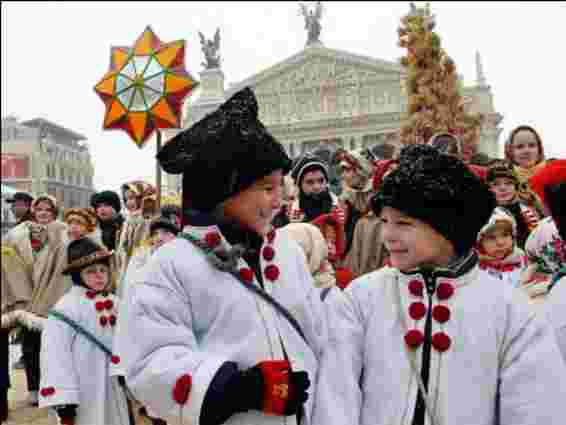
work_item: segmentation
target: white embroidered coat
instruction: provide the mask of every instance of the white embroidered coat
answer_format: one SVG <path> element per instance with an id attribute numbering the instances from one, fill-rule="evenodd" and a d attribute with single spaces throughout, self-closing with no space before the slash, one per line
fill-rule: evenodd
<path id="1" fill-rule="evenodd" d="M 263 246 L 270 244 L 276 254 L 270 262 L 260 255 L 261 270 L 275 264 L 280 273 L 276 281 L 270 281 L 264 273 L 263 278 L 266 291 L 287 308 L 300 324 L 307 339 L 308 345 L 289 323 L 272 306 L 244 287 L 235 277 L 212 266 L 201 250 L 188 241 L 180 238 L 163 246 L 153 255 L 141 281 L 137 282 L 128 319 L 128 332 L 122 346 L 123 356 L 127 357 L 127 383 L 138 400 L 168 422 L 198 425 L 205 395 L 214 376 L 223 363 L 229 361 L 236 362 L 240 370 L 250 368 L 264 360 L 284 360 L 283 344 L 294 371 L 307 371 L 312 384 L 309 390 L 309 399 L 305 406 L 305 424 L 309 424 L 313 406 L 319 360 L 326 335 L 320 292 L 314 286 L 300 247 L 287 236 L 276 232 L 272 242 L 265 241 Z M 234 414 L 226 423 L 230 425 L 297 424 L 294 417 L 268 416 L 257 410 Z M 172 391 L 178 379 L 188 373 L 193 380 L 187 403 L 180 405 L 173 400 Z M 220 232 L 217 226 L 199 227 L 187 227 L 183 230 L 203 240 L 208 232 Z M 244 260 L 239 259 L 239 268 L 249 267 Z M 228 243 L 223 237 L 221 243 L 228 247 Z M 253 285 L 260 285 L 254 277 Z"/>
<path id="2" fill-rule="evenodd" d="M 558 425 L 564 423 L 564 401 L 566 397 L 566 364 L 562 361 L 551 327 L 532 312 L 523 293 L 502 283 L 476 267 L 456 280 L 438 278 L 438 282 L 450 283 L 454 289 L 453 295 L 440 302 L 436 291 L 432 296 L 432 306 L 444 305 L 450 312 L 448 320 L 442 323 L 432 317 L 432 334 L 443 331 L 451 340 L 451 344 L 444 353 L 432 347 L 428 387 L 431 410 L 435 418 L 434 425 Z M 340 297 L 329 298 L 325 305 L 332 309 L 333 323 L 329 345 L 333 350 L 326 353 L 321 364 L 318 397 L 325 402 L 332 401 L 333 409 L 315 409 L 314 425 L 411 425 L 414 413 L 418 390 L 417 376 L 421 369 L 423 345 L 413 350 L 407 347 L 405 337 L 407 330 L 417 329 L 424 333 L 426 316 L 418 320 L 409 317 L 410 305 L 420 301 L 429 309 L 426 285 L 423 298 L 411 293 L 412 281 L 425 282 L 421 275 L 407 276 L 392 268 L 385 268 L 355 280 Z M 432 423 L 425 413 L 425 425 Z"/>
<path id="3" fill-rule="evenodd" d="M 125 395 L 116 378 L 110 376 L 115 365 L 105 353 L 86 337 L 75 330 L 67 323 L 50 316 L 47 320 L 42 335 L 41 358 L 41 381 L 39 394 L 39 407 L 48 407 L 67 404 L 78 404 L 75 425 L 129 425 L 129 420 Z M 108 321 L 105 327 L 100 325 L 100 318 L 114 316 L 117 309 L 117 298 L 111 294 L 104 296 L 100 293 L 94 298 L 87 297 L 87 289 L 80 286 L 72 286 L 68 293 L 53 308 L 72 319 L 86 329 L 111 350 L 114 329 Z M 107 303 L 101 311 L 96 308 L 97 303 Z M 112 301 L 113 306 L 109 308 L 107 301 Z"/>

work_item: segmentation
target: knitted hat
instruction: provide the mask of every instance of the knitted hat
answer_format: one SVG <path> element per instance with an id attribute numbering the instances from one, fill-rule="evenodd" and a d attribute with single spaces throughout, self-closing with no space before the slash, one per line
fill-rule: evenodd
<path id="1" fill-rule="evenodd" d="M 59 214 L 59 208 L 57 204 L 57 200 L 52 196 L 47 194 L 43 194 L 39 196 L 32 202 L 31 207 L 32 214 L 33 213 L 35 213 L 35 210 L 38 204 L 43 201 L 49 203 L 52 209 L 54 215 L 56 218 Z"/>
<path id="2" fill-rule="evenodd" d="M 200 211 L 211 211 L 222 202 L 249 187 L 256 181 L 279 169 L 285 174 L 289 171 L 291 162 L 280 143 L 272 136 L 258 119 L 258 105 L 251 88 L 245 88 L 235 94 L 215 111 L 209 114 L 190 128 L 180 133 L 168 142 L 157 155 L 157 159 L 165 171 L 172 174 L 183 173 L 183 210 L 189 206 Z"/>
<path id="3" fill-rule="evenodd" d="M 504 209 L 500 207 L 496 207 L 487 223 L 483 226 L 478 234 L 477 241 L 479 243 L 486 233 L 490 232 L 497 226 L 501 223 L 504 223 L 511 231 L 514 238 L 516 237 L 516 233 L 517 229 L 516 222 L 513 216 L 508 212 Z"/>
<path id="4" fill-rule="evenodd" d="M 29 194 L 25 192 L 17 192 L 12 196 L 13 197 L 6 200 L 7 203 L 14 203 L 17 201 L 23 201 L 29 204 L 33 202 L 34 198 Z"/>
<path id="5" fill-rule="evenodd" d="M 99 204 L 105 204 L 109 205 L 113 208 L 116 213 L 120 212 L 121 208 L 121 204 L 120 199 L 117 193 L 113 191 L 108 190 L 102 191 L 94 194 L 91 198 L 90 203 L 92 208 L 96 209 Z"/>
<path id="6" fill-rule="evenodd" d="M 67 224 L 74 220 L 81 222 L 86 228 L 87 233 L 95 232 L 97 220 L 95 211 L 91 208 L 67 208 L 64 213 L 64 220 Z"/>
<path id="7" fill-rule="evenodd" d="M 496 205 L 495 197 L 488 187 L 477 178 L 466 166 L 463 162 L 451 156 L 442 154 L 434 148 L 424 145 L 411 145 L 404 148 L 399 159 L 399 167 L 386 177 L 382 183 L 380 191 L 372 199 L 372 208 L 375 214 L 379 215 L 384 206 L 388 206 L 427 223 L 453 244 L 458 255 L 463 255 L 474 246 L 477 234 L 490 217 Z"/>
<path id="8" fill-rule="evenodd" d="M 310 153 L 306 153 L 301 157 L 297 160 L 291 171 L 291 175 L 296 185 L 300 188 L 302 181 L 303 176 L 308 172 L 316 170 L 322 171 L 324 175 L 327 182 L 329 181 L 328 168 L 328 164 L 320 158 Z"/>
<path id="9" fill-rule="evenodd" d="M 109 259 L 114 253 L 99 245 L 89 237 L 83 237 L 70 243 L 67 248 L 68 266 L 61 273 L 65 275 L 75 272 L 79 272 L 89 265 L 102 262 L 108 263 Z"/>

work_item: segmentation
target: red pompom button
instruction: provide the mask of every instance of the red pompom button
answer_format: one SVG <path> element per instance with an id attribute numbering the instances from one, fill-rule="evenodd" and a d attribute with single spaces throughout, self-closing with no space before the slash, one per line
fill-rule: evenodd
<path id="1" fill-rule="evenodd" d="M 210 249 L 214 249 L 216 247 L 220 244 L 221 240 L 220 234 L 217 232 L 210 232 L 205 235 L 205 242 Z"/>
<path id="2" fill-rule="evenodd" d="M 86 296 L 90 299 L 94 299 L 96 296 L 96 292 L 92 290 L 89 290 L 86 292 Z"/>
<path id="3" fill-rule="evenodd" d="M 275 237 L 275 230 L 272 230 L 268 232 L 267 237 L 269 243 L 273 242 L 273 241 Z"/>
<path id="4" fill-rule="evenodd" d="M 105 327 L 107 325 L 108 321 L 107 317 L 106 316 L 102 316 L 101 318 L 100 316 L 99 322 L 102 327 Z"/>
<path id="5" fill-rule="evenodd" d="M 424 289 L 424 285 L 421 281 L 417 280 L 411 280 L 408 285 L 409 291 L 413 296 L 422 297 Z"/>
<path id="6" fill-rule="evenodd" d="M 454 291 L 454 289 L 453 285 L 449 283 L 443 282 L 438 285 L 437 290 L 437 296 L 439 300 L 445 300 L 449 298 L 453 295 Z"/>
<path id="7" fill-rule="evenodd" d="M 190 374 L 185 374 L 178 378 L 173 389 L 172 395 L 174 400 L 179 404 L 183 405 L 187 402 L 192 386 L 192 378 Z"/>
<path id="8" fill-rule="evenodd" d="M 415 320 L 418 320 L 422 319 L 425 315 L 427 310 L 425 304 L 421 302 L 413 302 L 409 307 L 409 314 L 411 318 Z"/>
<path id="9" fill-rule="evenodd" d="M 239 275 L 242 280 L 248 284 L 253 282 L 254 275 L 252 270 L 249 268 L 243 268 L 239 270 Z"/>
<path id="10" fill-rule="evenodd" d="M 275 252 L 273 248 L 269 246 L 266 246 L 263 250 L 263 258 L 267 261 L 272 261 L 275 255 Z"/>
<path id="11" fill-rule="evenodd" d="M 447 322 L 450 318 L 451 313 L 449 308 L 447 306 L 441 305 L 437 305 L 433 308 L 432 313 L 432 315 L 435 320 L 440 323 L 444 323 Z"/>
<path id="12" fill-rule="evenodd" d="M 424 340 L 424 336 L 422 332 L 421 331 L 417 329 L 412 329 L 414 330 L 409 330 L 405 335 L 405 341 L 408 346 L 414 349 L 418 347 L 422 344 Z"/>
<path id="13" fill-rule="evenodd" d="M 436 350 L 440 352 L 444 352 L 448 350 L 451 344 L 451 339 L 446 333 L 442 332 L 436 332 L 432 337 L 432 344 Z"/>
<path id="14" fill-rule="evenodd" d="M 120 358 L 120 357 L 116 355 L 112 355 L 114 356 L 111 356 L 111 362 L 114 364 L 119 364 L 121 359 Z"/>
<path id="15" fill-rule="evenodd" d="M 106 300 L 104 303 L 105 308 L 109 310 L 113 308 L 113 304 L 114 305 L 112 300 Z"/>
<path id="16" fill-rule="evenodd" d="M 108 319 L 109 322 L 111 326 L 115 326 L 117 320 L 115 315 L 110 315 Z"/>
<path id="17" fill-rule="evenodd" d="M 274 281 L 278 278 L 280 273 L 278 267 L 272 264 L 272 265 L 267 266 L 264 271 L 265 275 L 269 280 Z"/>
<path id="18" fill-rule="evenodd" d="M 40 395 L 43 397 L 47 397 L 52 395 L 55 394 L 55 388 L 53 387 L 47 387 L 40 390 Z"/>
<path id="19" fill-rule="evenodd" d="M 105 303 L 102 301 L 98 301 L 97 303 L 96 301 L 95 307 L 97 311 L 102 311 L 105 307 Z"/>

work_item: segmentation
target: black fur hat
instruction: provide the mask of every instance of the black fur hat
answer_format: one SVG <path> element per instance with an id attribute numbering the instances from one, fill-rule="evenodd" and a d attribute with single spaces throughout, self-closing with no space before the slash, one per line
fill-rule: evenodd
<path id="1" fill-rule="evenodd" d="M 422 145 L 412 145 L 403 149 L 399 161 L 399 167 L 385 178 L 379 191 L 372 200 L 372 208 L 375 214 L 379 215 L 384 206 L 390 206 L 410 216 L 426 222 L 453 244 L 457 253 L 462 256 L 474 246 L 478 232 L 489 219 L 496 205 L 495 197 L 486 185 L 475 176 L 461 160 L 441 153 L 434 148 Z"/>
<path id="2" fill-rule="evenodd" d="M 311 153 L 306 153 L 298 159 L 294 165 L 292 170 L 291 175 L 296 185 L 300 187 L 304 174 L 311 171 L 317 170 L 317 169 L 322 171 L 324 175 L 327 182 L 329 181 L 328 166 L 324 160 L 317 156 Z"/>
<path id="3" fill-rule="evenodd" d="M 121 209 L 121 204 L 119 195 L 113 191 L 108 190 L 102 191 L 94 194 L 91 198 L 90 203 L 92 208 L 96 209 L 99 204 L 103 203 L 112 206 L 116 213 L 119 213 Z"/>
<path id="4" fill-rule="evenodd" d="M 183 209 L 189 207 L 202 211 L 211 211 L 222 202 L 250 186 L 256 181 L 279 169 L 285 174 L 289 171 L 291 162 L 283 147 L 267 130 L 258 118 L 258 105 L 251 88 L 245 88 L 235 94 L 215 111 L 209 114 L 190 128 L 182 132 L 166 143 L 157 156 L 158 161 L 166 172 L 174 174 L 183 173 Z"/>

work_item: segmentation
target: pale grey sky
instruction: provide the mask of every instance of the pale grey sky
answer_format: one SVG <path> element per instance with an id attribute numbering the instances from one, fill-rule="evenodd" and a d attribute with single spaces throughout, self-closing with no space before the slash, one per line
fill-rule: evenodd
<path id="1" fill-rule="evenodd" d="M 117 189 L 122 182 L 136 178 L 153 179 L 155 146 L 154 137 L 140 151 L 123 131 L 102 131 L 104 106 L 92 88 L 109 68 L 110 46 L 132 45 L 148 24 L 163 42 L 186 39 L 186 67 L 197 79 L 202 59 L 198 30 L 210 38 L 220 26 L 222 65 L 227 84 L 240 81 L 300 51 L 306 40 L 303 18 L 298 16 L 299 2 L 46 2 L 3 2 L 1 18 L 1 107 L 2 115 L 14 114 L 23 120 L 44 117 L 87 136 L 96 168 L 94 183 L 97 189 Z M 531 124 L 541 133 L 548 157 L 566 157 L 564 76 L 566 68 L 564 41 L 566 37 L 566 2 L 431 2 L 443 46 L 455 61 L 466 82 L 473 82 L 475 75 L 474 59 L 476 50 L 481 52 L 486 78 L 492 89 L 496 109 L 503 115 L 501 143 L 512 128 L 520 124 Z M 321 39 L 329 47 L 378 58 L 395 61 L 405 52 L 397 46 L 397 29 L 400 19 L 409 9 L 409 2 L 376 2 L 324 2 Z"/>

